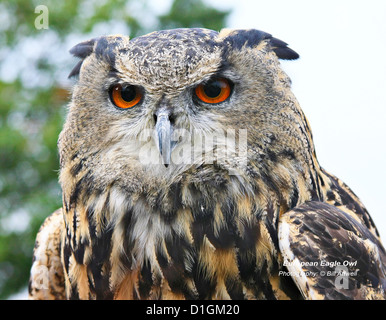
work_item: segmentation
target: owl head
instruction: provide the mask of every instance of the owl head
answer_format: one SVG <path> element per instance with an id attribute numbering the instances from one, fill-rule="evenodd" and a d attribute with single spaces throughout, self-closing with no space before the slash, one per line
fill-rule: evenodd
<path id="1" fill-rule="evenodd" d="M 291 81 L 280 67 L 279 59 L 298 59 L 298 54 L 288 47 L 286 43 L 258 30 L 233 30 L 225 29 L 220 32 L 195 28 L 158 31 L 132 39 L 122 35 L 104 36 L 80 43 L 69 51 L 81 60 L 71 72 L 70 77 L 79 77 L 73 91 L 68 116 L 59 140 L 61 167 L 69 169 L 74 176 L 85 166 L 93 173 L 94 181 L 110 181 L 138 175 L 142 182 L 144 176 L 164 178 L 178 175 L 193 167 L 212 168 L 216 166 L 226 170 L 238 172 L 253 168 L 262 167 L 279 154 L 285 154 L 290 157 L 310 147 L 305 120 L 290 90 Z"/>

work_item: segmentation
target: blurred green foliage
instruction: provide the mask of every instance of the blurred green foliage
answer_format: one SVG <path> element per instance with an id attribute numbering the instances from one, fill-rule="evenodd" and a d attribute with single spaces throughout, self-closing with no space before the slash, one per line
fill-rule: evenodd
<path id="1" fill-rule="evenodd" d="M 66 111 L 65 105 L 69 99 L 72 82 L 65 78 L 76 61 L 68 53 L 70 47 L 80 41 L 103 34 L 116 33 L 125 33 L 133 37 L 158 29 L 181 27 L 204 27 L 218 30 L 222 28 L 229 12 L 216 9 L 201 0 L 170 0 L 170 11 L 160 16 L 150 0 L 108 1 L 87 0 L 45 1 L 17 0 L 15 1 L 0 1 L 0 102 L 0 299 L 6 298 L 27 286 L 32 259 L 32 253 L 36 234 L 44 218 L 61 205 L 61 192 L 57 181 L 58 171 L 57 138 L 63 124 Z M 34 23 L 39 14 L 34 12 L 37 5 L 46 5 L 49 11 L 49 29 L 36 30 Z"/>
<path id="2" fill-rule="evenodd" d="M 224 27 L 224 22 L 229 12 L 227 11 L 220 11 L 207 5 L 202 0 L 185 1 L 187 0 L 175 0 L 168 14 L 163 15 L 159 17 L 162 28 L 167 29 L 189 27 L 203 27 L 215 30 L 219 30 Z"/>

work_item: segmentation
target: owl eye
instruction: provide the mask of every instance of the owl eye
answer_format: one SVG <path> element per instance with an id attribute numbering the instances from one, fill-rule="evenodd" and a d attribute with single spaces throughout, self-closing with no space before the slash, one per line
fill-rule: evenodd
<path id="1" fill-rule="evenodd" d="M 130 85 L 126 86 L 123 87 L 122 85 L 118 84 L 112 87 L 110 92 L 110 96 L 111 100 L 118 108 L 125 109 L 131 108 L 138 104 L 141 100 L 142 98 L 142 94 L 140 90 L 137 86 Z"/>
<path id="2" fill-rule="evenodd" d="M 215 104 L 220 103 L 224 101 L 230 96 L 231 92 L 231 84 L 227 79 L 223 78 L 218 78 L 211 80 L 207 83 L 198 85 L 195 89 L 195 93 L 199 100 L 203 101 L 203 102 L 211 104 Z"/>

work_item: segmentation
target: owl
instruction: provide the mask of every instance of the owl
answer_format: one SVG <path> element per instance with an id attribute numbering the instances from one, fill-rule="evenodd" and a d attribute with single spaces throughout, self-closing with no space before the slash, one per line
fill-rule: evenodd
<path id="1" fill-rule="evenodd" d="M 30 299 L 363 299 L 386 299 L 386 254 L 375 225 L 365 207 L 347 185 L 319 165 L 309 124 L 291 90 L 291 81 L 280 66 L 279 59 L 292 60 L 299 57 L 286 43 L 263 31 L 223 29 L 219 32 L 199 28 L 158 31 L 132 39 L 122 35 L 104 36 L 77 44 L 70 52 L 81 59 L 69 75 L 78 79 L 74 86 L 66 120 L 58 141 L 63 206 L 47 218 L 37 235 L 29 286 Z"/>

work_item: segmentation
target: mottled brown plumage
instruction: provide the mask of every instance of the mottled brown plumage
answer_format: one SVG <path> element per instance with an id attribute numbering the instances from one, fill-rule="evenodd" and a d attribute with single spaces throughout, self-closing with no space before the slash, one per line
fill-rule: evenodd
<path id="1" fill-rule="evenodd" d="M 60 163 L 60 181 L 63 192 L 63 208 L 48 218 L 38 235 L 31 274 L 30 297 L 36 299 L 61 298 L 82 299 L 385 299 L 385 252 L 373 221 L 360 201 L 348 187 L 320 167 L 316 157 L 310 127 L 291 90 L 291 82 L 280 66 L 278 59 L 295 59 L 299 56 L 282 41 L 258 30 L 223 30 L 219 33 L 204 29 L 177 29 L 157 32 L 130 40 L 124 36 L 106 36 L 78 44 L 70 52 L 81 59 L 70 75 L 80 77 L 74 88 L 67 119 L 59 139 Z M 322 268 L 316 268 L 317 276 L 285 276 L 285 272 L 311 271 L 302 263 L 310 261 L 358 261 L 357 275 L 350 275 L 348 288 L 337 288 L 334 278 L 321 275 Z M 197 87 L 202 86 L 209 95 L 217 95 L 220 89 L 217 79 L 224 79 L 230 97 L 218 103 L 205 103 L 197 93 Z M 123 88 L 126 101 L 138 96 L 140 102 L 128 109 L 118 107 L 113 95 Z M 52 266 L 53 256 L 62 262 Z M 52 273 L 42 273 L 45 267 Z"/>

